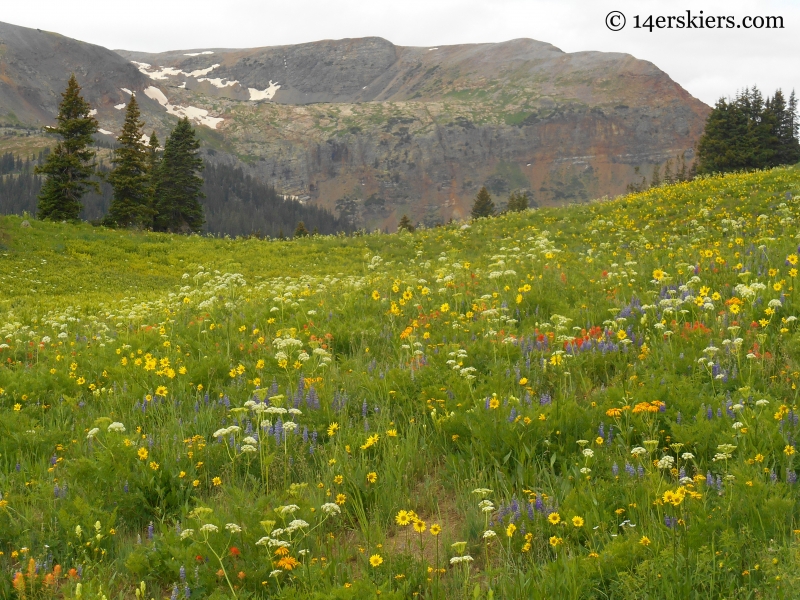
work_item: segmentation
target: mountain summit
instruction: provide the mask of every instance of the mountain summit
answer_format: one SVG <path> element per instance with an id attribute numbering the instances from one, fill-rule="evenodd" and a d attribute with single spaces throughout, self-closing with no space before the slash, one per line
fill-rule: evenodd
<path id="1" fill-rule="evenodd" d="M 501 204 L 512 190 L 526 190 L 538 204 L 573 202 L 619 193 L 641 173 L 680 154 L 689 161 L 709 110 L 653 64 L 625 54 L 593 52 L 566 53 L 552 45 L 524 38 L 495 44 L 470 44 L 424 48 L 397 46 L 381 38 L 347 39 L 249 49 L 198 48 L 153 54 L 123 50 L 112 51 L 45 32 L 0 24 L 0 121 L 41 125 L 54 116 L 59 93 L 70 72 L 75 72 L 106 133 L 118 132 L 128 94 L 137 93 L 148 128 L 166 132 L 177 117 L 187 116 L 200 126 L 210 160 L 241 164 L 252 175 L 271 183 L 281 192 L 341 212 L 357 225 L 393 227 L 403 213 L 426 223 L 467 216 L 476 190 L 485 185 Z"/>

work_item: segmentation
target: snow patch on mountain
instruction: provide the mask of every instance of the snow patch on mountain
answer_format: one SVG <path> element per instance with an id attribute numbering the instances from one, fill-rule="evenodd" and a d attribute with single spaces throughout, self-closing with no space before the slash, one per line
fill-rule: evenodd
<path id="1" fill-rule="evenodd" d="M 205 69 L 201 69 L 190 72 L 186 72 L 174 67 L 158 67 L 155 71 L 152 64 L 134 61 L 130 61 L 139 68 L 137 69 L 142 73 L 154 80 L 167 80 L 170 76 L 184 75 L 197 78 L 204 76 L 216 68 L 221 64 L 215 64 Z"/>
<path id="2" fill-rule="evenodd" d="M 248 88 L 250 95 L 250 101 L 263 100 L 271 100 L 274 96 L 277 91 L 281 86 L 276 82 L 270 80 L 269 85 L 266 89 L 262 91 L 255 88 Z"/>
<path id="3" fill-rule="evenodd" d="M 193 57 L 203 55 L 207 55 L 214 54 L 214 52 L 212 51 L 202 51 L 204 52 L 190 53 L 185 53 L 184 56 L 188 56 Z"/>
<path id="4" fill-rule="evenodd" d="M 154 100 L 164 107 L 168 114 L 180 117 L 186 117 L 215 130 L 219 124 L 225 120 L 222 118 L 209 116 L 209 111 L 204 109 L 190 106 L 184 107 L 177 105 L 171 105 L 162 91 L 154 86 L 150 86 L 144 90 L 145 95 Z"/>
<path id="5" fill-rule="evenodd" d="M 121 103 L 119 104 L 114 106 L 115 109 L 120 110 L 124 109 L 126 106 L 126 104 L 125 103 Z"/>
<path id="6" fill-rule="evenodd" d="M 130 90 L 126 88 L 120 88 L 121 90 L 129 95 L 133 95 L 133 92 Z"/>
<path id="7" fill-rule="evenodd" d="M 115 135 L 111 132 L 101 128 L 100 129 L 99 127 L 98 132 L 105 135 Z"/>
<path id="8" fill-rule="evenodd" d="M 230 80 L 225 83 L 221 83 L 226 79 L 224 78 L 217 78 L 213 79 L 209 78 L 199 78 L 198 82 L 206 81 L 219 88 L 224 88 L 229 86 L 233 86 L 239 83 L 237 80 Z"/>

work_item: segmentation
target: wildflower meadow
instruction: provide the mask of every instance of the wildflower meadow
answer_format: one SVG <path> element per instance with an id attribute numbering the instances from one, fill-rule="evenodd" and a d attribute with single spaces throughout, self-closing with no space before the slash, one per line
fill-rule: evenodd
<path id="1" fill-rule="evenodd" d="M 800 551 L 798 461 L 800 354 L 796 284 L 800 235 L 800 171 L 794 167 L 705 178 L 599 202 L 515 213 L 407 233 L 309 237 L 291 241 L 180 236 L 34 221 L 24 228 L 21 217 L 0 217 L 0 596 L 6 598 L 158 599 L 237 598 L 515 598 L 580 599 L 797 598 Z"/>

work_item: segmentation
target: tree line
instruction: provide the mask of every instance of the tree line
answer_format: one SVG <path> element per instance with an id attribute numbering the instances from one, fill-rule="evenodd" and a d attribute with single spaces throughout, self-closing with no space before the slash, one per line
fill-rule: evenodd
<path id="1" fill-rule="evenodd" d="M 147 140 L 136 99 L 133 94 L 127 106 L 122 132 L 118 139 L 119 145 L 113 153 L 112 166 L 105 179 L 113 190 L 110 205 L 102 223 L 109 226 L 145 228 L 160 231 L 199 232 L 205 222 L 200 201 L 203 181 L 197 174 L 203 170 L 203 162 L 198 154 L 199 142 L 187 118 L 181 119 L 169 136 L 162 152 L 155 131 Z M 62 221 L 78 219 L 83 208 L 82 198 L 90 191 L 100 193 L 92 136 L 98 132 L 98 122 L 92 115 L 90 106 L 81 95 L 81 89 L 73 73 L 60 102 L 56 126 L 47 129 L 61 138 L 43 164 L 35 167 L 35 173 L 44 176 L 37 203 L 37 218 Z"/>
<path id="2" fill-rule="evenodd" d="M 284 199 L 274 188 L 243 172 L 241 168 L 220 164 L 204 163 L 199 154 L 199 142 L 188 119 L 180 120 L 161 149 L 155 131 L 147 138 L 135 94 L 129 100 L 121 133 L 112 147 L 111 165 L 96 164 L 95 146 L 103 145 L 92 137 L 98 130 L 98 123 L 90 113 L 90 105 L 81 97 L 79 84 L 72 75 L 62 96 L 56 126 L 48 129 L 61 138 L 52 152 L 41 154 L 35 166 L 21 168 L 22 158 L 7 154 L 0 156 L 0 196 L 3 200 L 3 212 L 36 212 L 38 218 L 56 220 L 88 219 L 95 224 L 188 233 L 203 230 L 217 234 L 283 237 L 303 223 L 315 232 L 328 234 L 352 229 L 345 220 L 335 218 L 328 210 Z"/>
<path id="3" fill-rule="evenodd" d="M 800 143 L 798 136 L 797 100 L 794 91 L 786 98 L 779 88 L 772 97 L 765 97 L 755 86 L 738 93 L 733 99 L 720 98 L 708 117 L 704 132 L 697 145 L 697 174 L 768 168 L 800 162 Z"/>

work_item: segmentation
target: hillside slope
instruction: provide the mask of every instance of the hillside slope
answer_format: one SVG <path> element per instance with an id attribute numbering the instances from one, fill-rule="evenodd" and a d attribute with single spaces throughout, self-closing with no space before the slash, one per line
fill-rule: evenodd
<path id="1" fill-rule="evenodd" d="M 495 44 L 472 44 L 423 48 L 397 46 L 381 38 L 329 40 L 297 45 L 244 49 L 195 49 L 153 54 L 120 50 L 115 52 L 53 34 L 4 24 L 0 28 L 0 125 L 41 126 L 54 116 L 60 92 L 70 71 L 75 71 L 109 141 L 120 128 L 129 91 L 139 95 L 148 129 L 155 129 L 162 139 L 177 117 L 188 116 L 198 125 L 210 160 L 239 165 L 285 194 L 331 209 L 344 208 L 357 226 L 393 228 L 402 213 L 429 224 L 465 216 L 478 189 L 485 184 L 501 204 L 513 189 L 527 190 L 539 205 L 579 202 L 623 192 L 638 168 L 648 175 L 653 166 L 682 155 L 689 163 L 709 109 L 654 65 L 625 54 L 593 52 L 566 53 L 547 43 L 523 38 Z"/>
<path id="2" fill-rule="evenodd" d="M 788 598 L 796 590 L 800 501 L 797 469 L 800 314 L 797 297 L 800 167 L 695 180 L 605 202 L 534 210 L 403 234 L 318 237 L 292 241 L 237 240 L 111 230 L 0 217 L 0 541 L 0 595 L 54 589 L 67 598 L 100 590 L 108 597 L 128 597 L 143 585 L 152 596 L 305 598 L 436 597 L 554 598 Z"/>

